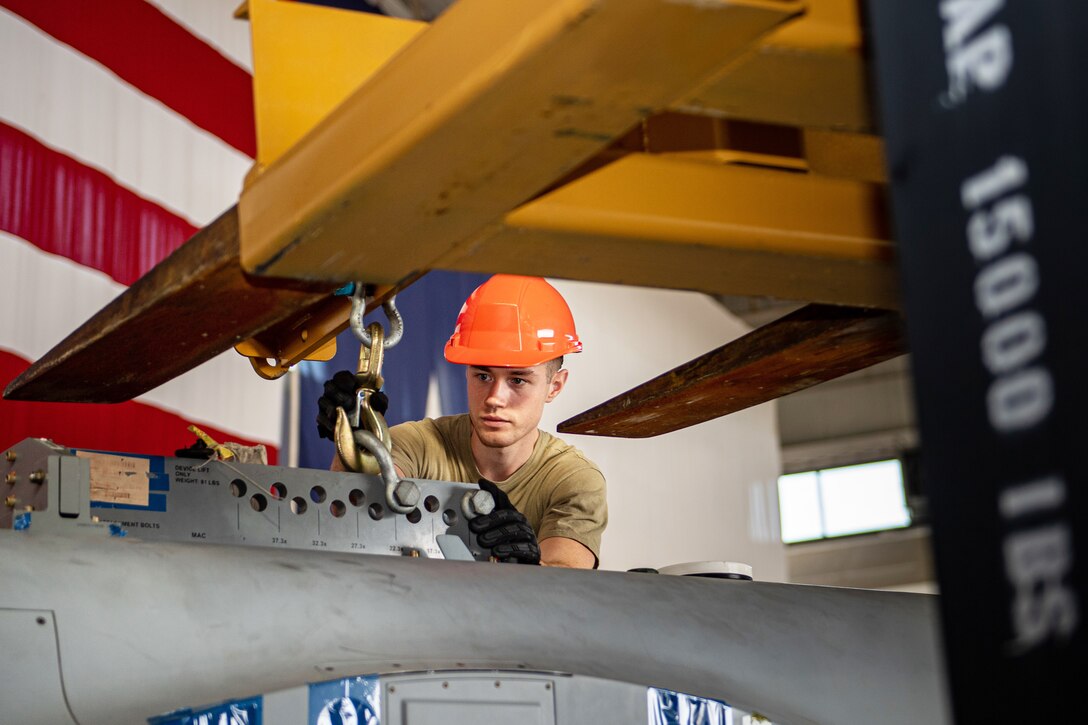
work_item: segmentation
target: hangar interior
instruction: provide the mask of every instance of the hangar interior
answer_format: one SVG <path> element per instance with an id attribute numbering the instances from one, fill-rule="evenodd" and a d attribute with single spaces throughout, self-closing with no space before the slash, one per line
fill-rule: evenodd
<path id="1" fill-rule="evenodd" d="M 0 87 L 0 368 L 0 441 L 7 453 L 0 609 L 0 722 L 311 723 L 549 722 L 752 723 L 950 722 L 963 719 L 962 679 L 947 680 L 940 635 L 941 605 L 906 323 L 872 49 L 871 4 L 857 0 L 298 0 L 125 0 L 104 6 L 0 0 L 0 57 L 11 72 Z M 598 465 L 608 481 L 608 519 L 596 573 L 475 563 L 489 554 L 467 535 L 475 485 L 396 481 L 388 453 L 352 438 L 373 462 L 359 474 L 327 471 L 338 450 L 313 429 L 322 384 L 338 370 L 362 366 L 359 331 L 375 320 L 391 336 L 395 298 L 405 337 L 377 361 L 391 403 L 381 425 L 465 412 L 464 375 L 441 356 L 464 296 L 496 272 L 546 277 L 572 309 L 585 350 L 564 360 L 571 377 L 540 421 Z M 945 1 L 939 14 L 966 38 L 1002 12 L 1003 2 Z M 103 693 L 100 677 L 129 678 L 126 693 Z M 208 462 L 188 465 L 182 452 L 198 440 Z M 680 565 L 707 567 L 701 576 L 667 576 Z"/>

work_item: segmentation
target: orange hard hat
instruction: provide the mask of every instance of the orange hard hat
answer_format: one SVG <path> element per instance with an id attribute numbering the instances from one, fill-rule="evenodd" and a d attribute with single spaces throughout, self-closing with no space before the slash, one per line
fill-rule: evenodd
<path id="1" fill-rule="evenodd" d="M 582 349 L 570 310 L 560 293 L 542 278 L 500 274 L 492 277 L 473 292 L 461 308 L 453 333 L 445 348 L 445 358 L 452 363 L 493 367 L 530 367 Z"/>

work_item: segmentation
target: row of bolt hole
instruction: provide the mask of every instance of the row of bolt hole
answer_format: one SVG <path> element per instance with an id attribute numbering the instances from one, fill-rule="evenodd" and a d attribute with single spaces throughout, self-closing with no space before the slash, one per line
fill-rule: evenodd
<path id="1" fill-rule="evenodd" d="M 251 494 L 249 501 L 251 506 L 255 511 L 262 512 L 268 507 L 268 499 L 262 492 Z M 290 498 L 290 507 L 293 514 L 302 515 L 309 509 L 309 502 L 301 496 Z M 320 504 L 326 502 L 327 496 L 326 489 L 318 484 L 310 488 L 309 497 L 314 504 Z M 248 488 L 245 482 L 240 479 L 234 479 L 230 485 L 230 494 L 238 499 L 246 495 Z M 329 513 L 336 518 L 344 517 L 348 509 L 344 502 L 335 498 L 329 505 Z M 275 482 L 268 489 L 274 500 L 285 500 L 287 496 L 286 486 L 280 482 Z M 385 508 L 381 503 L 375 502 L 367 507 L 368 515 L 375 521 L 381 520 L 385 514 Z M 349 492 L 348 499 L 351 505 L 358 508 L 365 504 L 365 493 L 358 489 L 354 489 Z M 427 511 L 433 513 L 437 511 L 440 505 L 436 496 L 430 495 L 425 498 L 423 504 Z M 442 513 L 444 524 L 451 526 L 456 523 L 458 514 L 452 509 L 448 509 Z M 410 523 L 418 523 L 422 517 L 420 510 L 416 508 L 406 515 Z"/>

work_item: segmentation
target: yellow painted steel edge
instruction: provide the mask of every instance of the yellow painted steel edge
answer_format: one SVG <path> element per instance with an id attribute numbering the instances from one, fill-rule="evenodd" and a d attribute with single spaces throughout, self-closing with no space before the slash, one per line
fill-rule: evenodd
<path id="1" fill-rule="evenodd" d="M 426 23 L 308 4 L 275 0 L 248 0 L 254 66 L 254 92 L 259 168 L 266 167 L 293 145 L 353 91 L 426 27 Z"/>
<path id="2" fill-rule="evenodd" d="M 666 106 L 708 77 L 767 30 L 799 11 L 799 4 L 784 2 L 679 2 L 662 0 L 538 0 L 510 3 L 503 0 L 460 0 L 244 191 L 240 203 L 243 267 L 256 273 L 313 280 L 365 280 L 394 283 L 418 269 L 424 269 L 453 244 L 494 221 L 594 153 L 653 108 Z"/>
<path id="3" fill-rule="evenodd" d="M 705 162 L 633 154 L 526 204 L 436 261 L 436 268 L 481 272 L 510 272 L 656 287 L 689 289 L 718 294 L 769 296 L 787 299 L 892 309 L 900 306 L 893 244 L 890 240 L 880 185 L 779 171 L 730 166 L 713 167 Z"/>
<path id="4" fill-rule="evenodd" d="M 756 251 L 863 260 L 885 260 L 894 257 L 894 245 L 890 240 L 882 187 L 876 184 L 728 164 L 714 165 L 659 155 L 631 154 L 585 177 L 578 179 L 508 214 L 503 223 L 513 227 L 569 230 L 614 236 L 737 247 Z"/>
<path id="5" fill-rule="evenodd" d="M 804 15 L 794 19 L 769 34 L 754 48 L 697 91 L 676 105 L 678 109 L 732 118 L 816 128 L 869 132 L 873 125 L 857 0 L 810 0 Z"/>

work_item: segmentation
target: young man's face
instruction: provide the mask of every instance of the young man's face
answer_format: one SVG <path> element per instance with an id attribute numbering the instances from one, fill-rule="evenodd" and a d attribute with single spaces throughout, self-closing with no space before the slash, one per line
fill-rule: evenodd
<path id="1" fill-rule="evenodd" d="M 510 446 L 535 432 L 542 416 L 544 404 L 554 399 L 562 389 L 567 379 L 567 370 L 560 370 L 552 374 L 552 366 L 544 363 L 532 367 L 518 368 L 467 366 L 466 372 L 470 420 L 477 438 L 485 447 L 498 448 Z"/>

